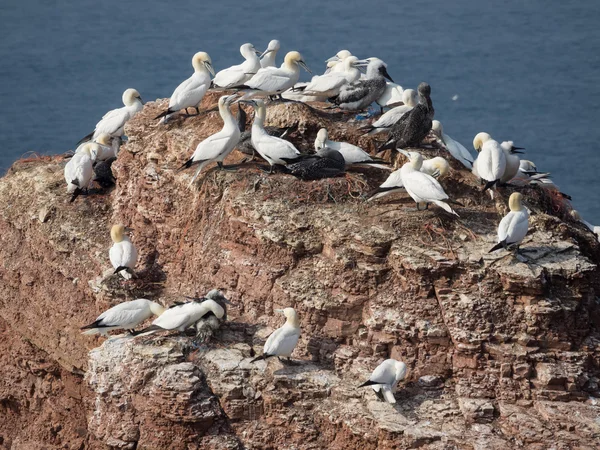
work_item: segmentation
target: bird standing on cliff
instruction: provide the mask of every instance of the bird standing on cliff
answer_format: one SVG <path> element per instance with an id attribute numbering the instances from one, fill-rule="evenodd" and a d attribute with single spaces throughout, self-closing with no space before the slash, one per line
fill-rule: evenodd
<path id="1" fill-rule="evenodd" d="M 246 101 L 252 104 L 255 110 L 255 117 L 252 125 L 251 134 L 251 141 L 254 148 L 270 165 L 269 173 L 272 173 L 273 165 L 283 165 L 287 164 L 286 159 L 293 159 L 300 155 L 300 152 L 295 148 L 293 144 L 283 139 L 271 135 L 265 130 L 264 125 L 266 114 L 266 108 L 264 102 L 259 99 Z"/>
<path id="2" fill-rule="evenodd" d="M 486 181 L 483 191 L 487 190 L 497 184 L 504 174 L 506 167 L 506 159 L 505 152 L 497 141 L 493 140 L 488 133 L 482 132 L 476 135 L 473 142 L 473 146 L 480 153 L 473 164 L 473 173 L 480 178 Z"/>
<path id="3" fill-rule="evenodd" d="M 441 142 L 447 150 L 452 156 L 463 164 L 466 168 L 471 169 L 473 165 L 473 157 L 464 146 L 444 133 L 442 124 L 437 120 L 432 120 L 432 130 L 439 142 Z"/>
<path id="4" fill-rule="evenodd" d="M 160 316 L 165 310 L 164 306 L 146 299 L 141 298 L 135 300 L 121 303 L 100 314 L 94 322 L 81 328 L 83 334 L 88 335 L 100 334 L 105 335 L 111 330 L 123 329 L 131 331 L 137 326 L 149 318 L 153 315 Z"/>
<path id="5" fill-rule="evenodd" d="M 154 118 L 157 119 L 165 117 L 164 121 L 167 122 L 174 114 L 183 109 L 187 112 L 187 108 L 195 108 L 197 113 L 199 113 L 199 106 L 205 94 L 210 86 L 211 81 L 210 77 L 215 75 L 210 56 L 204 52 L 197 52 L 192 59 L 192 65 L 194 69 L 194 74 L 177 86 L 170 98 L 168 109 Z"/>
<path id="6" fill-rule="evenodd" d="M 386 88 L 386 78 L 393 82 L 387 71 L 387 65 L 381 60 L 377 58 L 369 58 L 368 61 L 366 78 L 349 83 L 342 86 L 338 95 L 329 99 L 342 110 L 362 110 L 366 108 L 379 98 Z"/>
<path id="7" fill-rule="evenodd" d="M 276 67 L 276 55 L 280 48 L 280 42 L 277 40 L 271 40 L 268 45 L 267 49 L 260 55 L 260 62 L 261 68 Z"/>
<path id="8" fill-rule="evenodd" d="M 518 254 L 519 245 L 525 237 L 528 231 L 528 223 L 529 215 L 527 210 L 522 204 L 522 194 L 514 191 L 509 198 L 509 205 L 510 211 L 501 221 L 498 228 L 498 244 L 493 247 L 489 252 L 490 253 L 502 248 L 508 249 L 511 247 L 515 247 L 515 254 Z"/>
<path id="9" fill-rule="evenodd" d="M 270 335 L 265 343 L 262 355 L 253 359 L 251 363 L 277 356 L 281 361 L 281 357 L 287 357 L 287 360 L 290 361 L 290 357 L 298 342 L 300 335 L 300 322 L 296 312 L 292 307 L 281 309 L 276 309 L 275 312 L 279 312 L 284 314 L 286 318 L 285 324 L 276 330 Z"/>
<path id="10" fill-rule="evenodd" d="M 137 90 L 129 88 L 123 93 L 122 100 L 125 106 L 120 108 L 109 111 L 103 117 L 96 125 L 95 130 L 79 141 L 79 143 L 92 139 L 96 139 L 101 133 L 106 133 L 112 137 L 121 137 L 124 133 L 124 126 L 127 121 L 134 117 L 137 113 L 143 109 L 143 103 L 140 95 Z"/>
<path id="11" fill-rule="evenodd" d="M 388 111 L 370 125 L 361 128 L 361 130 L 366 132 L 367 135 L 371 135 L 386 131 L 387 131 L 413 109 L 419 102 L 417 91 L 410 89 L 403 90 L 402 99 L 404 104 L 393 108 Z"/>
<path id="12" fill-rule="evenodd" d="M 406 152 L 402 150 L 400 151 L 410 158 L 409 162 L 403 165 L 400 171 L 404 187 L 413 200 L 417 203 L 417 210 L 421 203 L 425 203 L 426 210 L 429 203 L 433 203 L 450 213 L 459 216 L 447 203 L 457 204 L 461 206 L 458 202 L 451 200 L 437 180 L 428 174 L 421 172 L 423 161 L 421 154 L 414 152 Z"/>
<path id="13" fill-rule="evenodd" d="M 262 97 L 278 95 L 294 86 L 298 81 L 301 67 L 310 73 L 310 71 L 306 65 L 301 54 L 296 51 L 291 51 L 286 54 L 283 64 L 279 68 L 275 67 L 270 67 L 262 68 L 249 80 L 243 85 L 238 87 L 242 88 L 243 100 L 255 97 Z"/>
<path id="14" fill-rule="evenodd" d="M 520 158 L 516 155 L 524 152 L 517 151 L 523 149 L 522 147 L 516 147 L 513 145 L 513 141 L 503 141 L 500 145 L 505 155 L 506 162 L 506 166 L 503 174 L 500 179 L 500 183 L 507 183 L 513 179 L 518 173 L 520 168 Z"/>
<path id="15" fill-rule="evenodd" d="M 113 274 L 120 273 L 124 279 L 131 279 L 134 272 L 133 270 L 137 261 L 138 253 L 136 248 L 125 233 L 126 232 L 131 230 L 120 224 L 112 226 L 111 231 L 111 237 L 113 244 L 109 251 L 109 257 L 112 265 L 115 270 Z"/>
<path id="16" fill-rule="evenodd" d="M 133 333 L 134 335 L 149 334 L 157 331 L 174 330 L 182 332 L 194 325 L 200 320 L 208 314 L 212 314 L 219 319 L 223 317 L 225 313 L 223 308 L 219 304 L 213 300 L 204 298 L 200 298 L 186 303 L 177 303 L 169 308 L 162 314 L 158 318 L 154 320 L 150 326 Z"/>
<path id="17" fill-rule="evenodd" d="M 240 48 L 240 53 L 246 59 L 242 64 L 229 67 L 218 72 L 214 77 L 213 81 L 214 87 L 226 89 L 242 85 L 252 78 L 258 71 L 261 67 L 261 63 L 258 55 L 260 54 L 251 43 L 245 43 Z"/>
<path id="18" fill-rule="evenodd" d="M 198 167 L 190 183 L 192 185 L 202 169 L 207 165 L 213 162 L 217 162 L 219 168 L 224 169 L 223 161 L 235 147 L 239 141 L 241 133 L 236 119 L 230 111 L 230 106 L 235 96 L 233 95 L 220 97 L 218 103 L 219 112 L 224 124 L 222 129 L 199 143 L 191 158 L 182 165 L 179 170 L 187 169 L 198 164 Z"/>
<path id="19" fill-rule="evenodd" d="M 64 169 L 64 176 L 67 183 L 67 193 L 72 194 L 70 202 L 72 202 L 85 190 L 87 191 L 89 185 L 92 179 L 93 173 L 93 164 L 96 158 L 98 150 L 98 144 L 92 143 L 86 143 L 82 148 L 80 152 L 76 153 L 67 163 Z"/>
<path id="20" fill-rule="evenodd" d="M 344 159 L 346 167 L 349 167 L 353 165 L 367 165 L 370 167 L 375 167 L 386 170 L 391 170 L 391 167 L 383 160 L 379 158 L 374 158 L 361 148 L 346 142 L 338 142 L 329 140 L 327 129 L 321 128 L 317 134 L 315 141 L 315 150 L 318 151 L 326 148 L 340 152 Z"/>
<path id="21" fill-rule="evenodd" d="M 430 95 L 432 90 L 427 83 L 421 82 L 418 87 L 419 102 L 408 114 L 404 116 L 394 125 L 390 129 L 388 140 L 379 148 L 378 153 L 387 149 L 393 149 L 411 147 L 418 147 L 431 130 L 434 111 Z"/>
<path id="22" fill-rule="evenodd" d="M 369 378 L 369 380 L 359 386 L 360 387 L 371 386 L 375 392 L 378 398 L 382 401 L 387 401 L 388 403 L 395 404 L 396 400 L 394 394 L 396 390 L 398 383 L 405 378 L 407 370 L 405 363 L 392 359 L 387 359 L 377 366 Z"/>

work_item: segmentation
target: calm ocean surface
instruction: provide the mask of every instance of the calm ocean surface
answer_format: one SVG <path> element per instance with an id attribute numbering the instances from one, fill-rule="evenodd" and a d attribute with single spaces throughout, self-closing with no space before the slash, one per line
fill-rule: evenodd
<path id="1" fill-rule="evenodd" d="M 299 50 L 314 73 L 322 73 L 325 59 L 344 47 L 360 57 L 377 56 L 387 62 L 389 73 L 401 86 L 415 88 L 420 81 L 430 82 L 437 118 L 444 124 L 445 132 L 471 149 L 474 134 L 485 130 L 498 140 L 511 140 L 526 149 L 526 158 L 535 161 L 540 170 L 549 171 L 562 191 L 574 196 L 574 204 L 586 219 L 600 226 L 600 148 L 599 106 L 600 102 L 600 1 L 550 2 L 546 0 L 487 2 L 476 0 L 398 2 L 344 0 L 288 2 L 265 0 L 259 2 L 182 0 L 156 3 L 138 0 L 90 2 L 84 1 L 3 0 L 0 4 L 0 137 L 0 173 L 25 152 L 57 153 L 72 149 L 77 141 L 89 132 L 105 111 L 120 106 L 123 89 L 134 86 L 146 101 L 169 96 L 177 84 L 192 73 L 190 57 L 199 50 L 208 51 L 217 70 L 240 63 L 239 45 L 249 41 L 262 51 L 273 37 L 283 42 L 277 63 L 286 51 Z"/>

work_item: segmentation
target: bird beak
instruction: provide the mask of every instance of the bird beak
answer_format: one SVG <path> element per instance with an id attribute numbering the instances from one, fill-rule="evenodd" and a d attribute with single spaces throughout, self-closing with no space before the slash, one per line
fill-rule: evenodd
<path id="1" fill-rule="evenodd" d="M 260 53 L 260 58 L 264 57 L 267 54 L 273 51 L 274 50 L 270 49 L 267 48 L 261 55 Z"/>
<path id="2" fill-rule="evenodd" d="M 513 148 L 511 152 L 513 154 L 524 154 L 525 152 L 515 150 L 515 148 Z"/>
<path id="3" fill-rule="evenodd" d="M 333 56 L 328 59 L 324 61 L 326 62 L 326 63 L 335 61 L 339 61 L 341 59 L 336 55 Z"/>
<path id="4" fill-rule="evenodd" d="M 409 158 L 410 158 L 410 153 L 408 151 L 401 149 L 397 149 L 398 152 Z"/>
<path id="5" fill-rule="evenodd" d="M 141 103 L 144 104 L 143 100 L 141 96 L 138 97 Z"/>
<path id="6" fill-rule="evenodd" d="M 303 62 L 302 60 L 298 62 L 299 65 L 305 69 L 308 73 L 312 74 L 311 70 L 308 68 L 304 61 Z"/>
<path id="7" fill-rule="evenodd" d="M 389 80 L 389 81 L 393 83 L 394 82 L 390 75 L 388 73 L 386 68 L 383 68 L 383 76 Z"/>
<path id="8" fill-rule="evenodd" d="M 285 311 L 282 309 L 275 309 L 274 311 L 277 312 L 282 313 Z"/>
<path id="9" fill-rule="evenodd" d="M 134 231 L 133 228 L 127 227 L 126 227 L 123 229 L 127 232 L 132 232 Z"/>
<path id="10" fill-rule="evenodd" d="M 225 297 L 221 297 L 221 300 L 225 303 L 229 305 L 232 305 L 232 302 L 231 302 L 227 299 Z"/>
<path id="11" fill-rule="evenodd" d="M 364 67 L 368 66 L 369 62 L 368 60 L 357 60 L 354 64 L 355 66 L 360 67 Z"/>
<path id="12" fill-rule="evenodd" d="M 211 63 L 207 61 L 203 63 L 205 64 L 205 66 L 209 71 L 212 75 L 213 77 L 215 76 L 215 72 L 213 68 Z"/>
<path id="13" fill-rule="evenodd" d="M 254 50 L 255 54 L 261 56 L 262 56 L 261 52 L 255 49 Z"/>

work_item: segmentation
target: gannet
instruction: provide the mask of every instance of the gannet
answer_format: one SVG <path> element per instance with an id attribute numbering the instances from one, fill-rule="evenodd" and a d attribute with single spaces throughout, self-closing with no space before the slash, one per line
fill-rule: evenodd
<path id="1" fill-rule="evenodd" d="M 326 74 L 331 72 L 344 71 L 344 67 L 341 63 L 348 57 L 353 56 L 350 51 L 346 50 L 340 50 L 333 56 L 329 58 L 325 61 L 327 64 L 327 69 L 325 73 Z"/>
<path id="2" fill-rule="evenodd" d="M 550 177 L 551 173 L 547 172 L 545 173 L 539 172 L 536 166 L 532 161 L 526 160 L 521 159 L 519 163 L 519 169 L 515 178 L 527 182 L 529 182 L 546 178 Z"/>
<path id="3" fill-rule="evenodd" d="M 500 179 L 500 183 L 507 183 L 515 177 L 519 171 L 520 167 L 520 158 L 516 155 L 524 152 L 517 151 L 523 148 L 519 147 L 515 147 L 513 144 L 513 141 L 503 141 L 500 145 L 505 154 L 506 162 L 506 166 L 503 174 Z"/>
<path id="4" fill-rule="evenodd" d="M 387 170 L 391 170 L 390 165 L 385 165 L 385 161 L 378 158 L 374 158 L 361 148 L 346 142 L 338 142 L 329 140 L 328 132 L 325 128 L 321 128 L 317 134 L 315 141 L 315 149 L 316 151 L 327 148 L 339 151 L 344 158 L 346 167 L 353 165 L 365 164 L 374 167 Z"/>
<path id="5" fill-rule="evenodd" d="M 275 60 L 276 62 L 276 57 L 277 53 L 280 48 L 280 42 L 277 40 L 271 40 L 268 45 L 267 49 L 260 55 L 260 62 L 261 68 L 272 67 L 276 67 Z"/>
<path id="6" fill-rule="evenodd" d="M 204 167 L 212 162 L 217 162 L 220 169 L 224 168 L 222 163 L 225 158 L 235 147 L 239 141 L 241 133 L 237 122 L 230 110 L 230 106 L 236 95 L 234 95 L 220 97 L 218 102 L 219 112 L 224 124 L 222 129 L 218 132 L 210 136 L 198 144 L 191 158 L 182 165 L 178 170 L 182 170 L 198 164 L 198 167 L 189 185 L 191 185 Z"/>
<path id="7" fill-rule="evenodd" d="M 480 178 L 486 181 L 483 191 L 488 190 L 501 180 L 506 168 L 506 158 L 505 153 L 499 143 L 492 139 L 488 133 L 481 132 L 476 135 L 473 142 L 473 146 L 479 153 L 473 165 L 473 173 Z"/>
<path id="8" fill-rule="evenodd" d="M 403 94 L 404 90 L 400 85 L 391 82 L 387 82 L 384 90 L 380 97 L 375 101 L 379 106 L 382 114 L 384 110 L 384 107 L 393 105 L 403 103 Z"/>
<path id="9" fill-rule="evenodd" d="M 594 233 L 599 242 L 600 242 L 600 226 L 595 226 L 590 223 L 582 218 L 578 211 L 574 210 L 572 210 L 570 214 L 576 220 L 580 222 L 586 226 L 592 233 Z"/>
<path id="10" fill-rule="evenodd" d="M 498 244 L 493 247 L 489 252 L 490 253 L 501 248 L 505 248 L 514 247 L 517 254 L 519 245 L 523 240 L 528 232 L 528 223 L 529 215 L 527 209 L 522 206 L 522 194 L 514 191 L 509 198 L 509 205 L 510 211 L 501 221 L 498 228 Z"/>
<path id="11" fill-rule="evenodd" d="M 451 155 L 469 169 L 471 169 L 473 165 L 473 157 L 464 146 L 444 133 L 442 124 L 437 120 L 432 120 L 432 130 L 437 138 L 445 147 Z"/>
<path id="12" fill-rule="evenodd" d="M 242 85 L 252 78 L 257 73 L 261 67 L 260 60 L 257 55 L 260 54 L 251 43 L 245 43 L 240 48 L 240 53 L 246 59 L 242 64 L 233 66 L 220 71 L 214 76 L 213 83 L 215 87 L 226 89 Z"/>
<path id="13" fill-rule="evenodd" d="M 300 322 L 296 312 L 293 308 L 289 307 L 284 309 L 276 309 L 275 311 L 285 314 L 286 320 L 285 324 L 276 330 L 270 335 L 265 343 L 262 355 L 255 358 L 251 361 L 253 363 L 260 360 L 265 360 L 271 357 L 277 356 L 278 358 L 286 356 L 288 361 L 299 340 L 300 334 Z"/>
<path id="14" fill-rule="evenodd" d="M 197 52 L 192 59 L 192 65 L 194 72 L 191 77 L 180 83 L 173 93 L 170 98 L 168 109 L 154 118 L 158 119 L 166 116 L 165 123 L 174 114 L 183 109 L 187 110 L 188 107 L 195 108 L 197 113 L 199 113 L 199 106 L 211 83 L 211 75 L 215 75 L 210 56 L 204 52 Z"/>
<path id="15" fill-rule="evenodd" d="M 275 67 L 270 67 L 262 68 L 249 80 L 242 86 L 244 95 L 241 99 L 246 99 L 257 96 L 266 96 L 280 94 L 295 85 L 299 78 L 300 72 L 300 67 L 303 67 L 306 71 L 310 73 L 310 71 L 303 60 L 302 56 L 298 51 L 293 51 L 286 54 L 283 64 L 279 68 Z"/>
<path id="16" fill-rule="evenodd" d="M 163 306 L 155 302 L 142 298 L 121 303 L 100 314 L 94 322 L 81 328 L 83 334 L 88 335 L 100 334 L 105 335 L 110 331 L 121 329 L 129 330 L 131 333 L 134 328 L 149 318 L 153 315 L 159 316 L 166 310 Z"/>
<path id="17" fill-rule="evenodd" d="M 378 150 L 380 152 L 387 149 L 391 149 L 411 147 L 418 147 L 431 130 L 434 111 L 430 96 L 431 90 L 430 86 L 423 82 L 418 85 L 419 102 L 408 114 L 404 116 L 391 127 L 388 139 Z"/>
<path id="18" fill-rule="evenodd" d="M 169 308 L 162 314 L 158 318 L 154 320 L 150 326 L 144 329 L 134 332 L 133 335 L 148 334 L 158 331 L 171 330 L 177 330 L 182 333 L 188 328 L 194 325 L 201 319 L 208 314 L 214 314 L 219 320 L 223 317 L 225 313 L 223 308 L 216 302 L 211 299 L 202 298 L 184 303 L 177 303 Z"/>
<path id="19" fill-rule="evenodd" d="M 366 135 L 371 135 L 386 131 L 387 131 L 404 116 L 409 112 L 417 105 L 419 100 L 417 91 L 412 89 L 407 89 L 403 91 L 402 100 L 404 104 L 391 109 L 383 114 L 378 120 L 374 121 L 371 125 L 361 128 L 361 130 L 366 131 Z"/>
<path id="20" fill-rule="evenodd" d="M 343 85 L 338 96 L 329 99 L 341 109 L 350 110 L 361 110 L 366 108 L 380 97 L 386 86 L 385 78 L 393 82 L 393 81 L 387 72 L 386 65 L 383 61 L 377 58 L 372 58 L 368 61 L 366 78 L 357 80 L 357 81 Z"/>
<path id="21" fill-rule="evenodd" d="M 64 169 L 64 176 L 67 183 L 67 193 L 72 194 L 70 202 L 73 202 L 77 196 L 81 194 L 83 190 L 87 190 L 93 175 L 93 164 L 96 158 L 98 145 L 93 143 L 86 143 L 83 147 L 80 152 L 76 153 L 67 163 Z"/>
<path id="22" fill-rule="evenodd" d="M 313 155 L 303 155 L 293 161 L 286 161 L 290 164 L 284 168 L 286 172 L 303 180 L 313 180 L 334 177 L 344 173 L 346 164 L 344 158 L 340 152 L 336 150 L 325 147 Z"/>
<path id="23" fill-rule="evenodd" d="M 405 363 L 392 359 L 387 359 L 377 366 L 369 378 L 370 379 L 358 387 L 371 386 L 381 401 L 386 401 L 393 404 L 397 402 L 394 396 L 398 383 L 405 378 L 407 369 Z"/>
<path id="24" fill-rule="evenodd" d="M 103 117 L 96 125 L 95 130 L 78 142 L 80 143 L 98 137 L 100 133 L 106 133 L 112 137 L 121 137 L 124 133 L 124 126 L 127 121 L 134 117 L 137 113 L 143 109 L 143 103 L 140 95 L 136 89 L 128 89 L 123 92 L 122 100 L 125 106 L 120 108 L 109 111 Z"/>
<path id="25" fill-rule="evenodd" d="M 402 166 L 401 171 L 402 181 L 406 190 L 411 197 L 417 204 L 417 210 L 421 203 L 425 203 L 427 208 L 427 203 L 434 203 L 448 212 L 457 216 L 459 215 L 445 202 L 459 204 L 450 199 L 436 179 L 420 171 L 423 164 L 423 159 L 420 153 L 414 152 L 402 152 L 410 158 L 410 161 Z"/>
<path id="26" fill-rule="evenodd" d="M 283 139 L 271 135 L 264 130 L 264 122 L 266 115 L 266 108 L 264 102 L 259 99 L 247 101 L 254 106 L 255 112 L 255 117 L 252 125 L 251 136 L 251 142 L 256 151 L 270 164 L 270 169 L 269 173 L 272 173 L 273 165 L 283 165 L 287 164 L 284 158 L 292 159 L 297 157 L 300 153 L 293 144 Z"/>
<path id="27" fill-rule="evenodd" d="M 109 257 L 112 265 L 115 270 L 114 274 L 119 273 L 126 279 L 131 279 L 134 272 L 133 270 L 137 261 L 137 257 L 138 255 L 136 247 L 131 242 L 125 232 L 130 230 L 126 228 L 123 225 L 119 224 L 113 226 L 111 229 L 111 237 L 113 244 L 109 251 Z"/>
<path id="28" fill-rule="evenodd" d="M 116 180 L 112 172 L 111 166 L 114 161 L 116 161 L 116 157 L 112 157 L 102 161 L 98 162 L 93 166 L 94 176 L 93 181 L 97 182 L 100 186 L 104 188 L 108 188 L 116 184 Z"/>
<path id="29" fill-rule="evenodd" d="M 120 138 L 111 138 L 110 134 L 104 133 L 100 133 L 95 139 L 91 141 L 87 141 L 78 146 L 78 147 L 75 151 L 76 154 L 81 152 L 86 145 L 91 144 L 96 153 L 95 161 L 101 161 L 117 155 L 119 144 L 114 145 L 113 141 L 120 141 Z"/>
<path id="30" fill-rule="evenodd" d="M 214 333 L 221 325 L 221 323 L 227 320 L 227 306 L 232 304 L 223 294 L 219 289 L 213 289 L 207 293 L 204 299 L 200 298 L 186 297 L 191 300 L 200 301 L 211 300 L 216 302 L 223 310 L 223 315 L 219 318 L 211 311 L 204 315 L 195 325 L 197 342 L 198 341 L 204 342 L 214 335 Z"/>
<path id="31" fill-rule="evenodd" d="M 373 191 L 369 193 L 368 201 L 377 199 L 399 191 L 404 188 L 402 177 L 401 169 L 398 169 L 390 174 L 386 181 Z M 449 166 L 446 160 L 440 157 L 436 157 L 431 159 L 423 161 L 420 171 L 437 179 L 446 175 L 449 170 Z M 408 153 L 403 151 L 405 155 Z"/>
<path id="32" fill-rule="evenodd" d="M 343 70 L 339 71 L 335 71 L 319 76 L 315 76 L 308 85 L 304 88 L 303 92 L 307 95 L 321 96 L 324 99 L 338 95 L 342 87 L 346 84 L 351 83 L 359 79 L 360 75 L 360 71 L 356 67 L 362 63 L 354 56 L 350 56 L 341 63 Z"/>

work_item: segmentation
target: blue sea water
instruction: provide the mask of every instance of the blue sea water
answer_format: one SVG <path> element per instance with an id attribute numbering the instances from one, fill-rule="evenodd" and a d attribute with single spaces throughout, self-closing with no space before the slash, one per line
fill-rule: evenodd
<path id="1" fill-rule="evenodd" d="M 123 89 L 134 86 L 146 101 L 169 96 L 176 85 L 191 73 L 190 58 L 196 51 L 208 51 L 217 70 L 240 62 L 239 45 L 249 41 L 262 50 L 273 37 L 282 41 L 282 52 L 299 49 L 308 65 L 317 73 L 323 70 L 325 59 L 344 47 L 360 57 L 378 56 L 388 63 L 388 71 L 401 86 L 415 88 L 420 81 L 430 82 L 437 118 L 444 124 L 445 132 L 470 148 L 474 134 L 485 130 L 499 140 L 510 140 L 527 149 L 526 158 L 535 161 L 540 170 L 549 171 L 563 192 L 573 195 L 575 207 L 590 221 L 600 225 L 600 174 L 598 108 L 600 101 L 600 2 L 593 0 L 554 2 L 535 0 L 484 2 L 477 0 L 399 2 L 343 0 L 288 2 L 266 0 L 261 2 L 180 0 L 171 2 L 105 0 L 100 2 L 80 1 L 5 0 L 0 3 L 0 136 L 0 170 L 3 174 L 12 162 L 27 152 L 57 153 L 72 149 L 106 111 L 120 106 Z"/>

